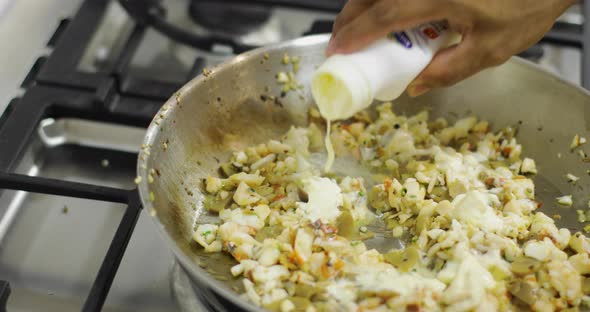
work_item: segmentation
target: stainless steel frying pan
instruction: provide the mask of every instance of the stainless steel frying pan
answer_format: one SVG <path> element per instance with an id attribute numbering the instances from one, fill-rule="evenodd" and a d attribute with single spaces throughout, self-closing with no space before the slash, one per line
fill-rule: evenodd
<path id="1" fill-rule="evenodd" d="M 306 125 L 307 110 L 313 103 L 308 89 L 299 94 L 292 92 L 281 99 L 281 86 L 275 81 L 275 74 L 285 69 L 281 62 L 282 53 L 300 57 L 301 68 L 296 78 L 306 86 L 316 66 L 322 62 L 328 35 L 319 35 L 299 39 L 245 53 L 192 80 L 169 99 L 152 121 L 144 141 L 145 147 L 139 158 L 137 170 L 142 179 L 139 190 L 144 206 L 153 216 L 154 222 L 193 282 L 202 291 L 215 295 L 220 301 L 228 300 L 243 309 L 253 311 L 258 309 L 236 294 L 241 284 L 228 273 L 234 262 L 224 254 L 206 254 L 190 240 L 195 223 L 211 221 L 214 216 L 207 214 L 203 207 L 202 180 L 208 174 L 216 173 L 220 163 L 229 159 L 230 151 L 278 137 L 287 131 L 291 125 Z M 569 151 L 569 145 L 574 134 L 589 136 L 590 93 L 559 78 L 522 59 L 513 58 L 506 64 L 483 72 L 451 88 L 436 91 L 415 99 L 403 97 L 395 102 L 396 113 L 414 113 L 429 107 L 432 117 L 443 116 L 451 120 L 469 114 L 473 114 L 490 121 L 495 129 L 510 125 L 518 127 L 518 138 L 524 147 L 525 155 L 536 158 L 540 173 L 536 179 L 538 197 L 544 202 L 543 210 L 549 215 L 560 214 L 559 226 L 577 230 L 582 227 L 576 220 L 575 209 L 586 209 L 589 196 L 590 177 L 586 172 L 590 165 L 581 161 L 580 156 Z M 571 208 L 559 208 L 554 197 L 573 193 L 576 205 Z M 568 184 L 564 176 L 567 172 L 583 177 L 575 186 Z M 153 184 L 148 179 L 150 172 L 154 178 Z M 590 143 L 586 149 L 590 154 Z"/>

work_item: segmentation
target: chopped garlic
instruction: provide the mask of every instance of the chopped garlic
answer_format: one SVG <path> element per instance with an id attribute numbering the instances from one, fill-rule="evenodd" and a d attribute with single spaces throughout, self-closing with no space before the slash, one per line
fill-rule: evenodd
<path id="1" fill-rule="evenodd" d="M 521 173 L 525 174 L 527 173 L 536 174 L 537 172 L 536 165 L 534 160 L 530 158 L 525 158 L 522 162 L 521 167 L 520 169 Z"/>
<path id="2" fill-rule="evenodd" d="M 572 140 L 571 144 L 570 145 L 570 149 L 572 149 L 572 150 L 586 143 L 587 142 L 586 138 L 582 137 L 580 137 L 577 133 Z"/>
<path id="3" fill-rule="evenodd" d="M 240 263 L 241 264 L 234 265 L 236 266 L 231 267 L 230 271 L 233 276 L 236 277 L 240 275 L 244 272 L 244 265 Z"/>
<path id="4" fill-rule="evenodd" d="M 393 237 L 398 238 L 402 236 L 403 234 L 403 228 L 400 226 L 395 226 L 397 227 L 393 228 L 392 233 Z"/>
<path id="5" fill-rule="evenodd" d="M 577 218 L 578 222 L 583 223 L 587 221 L 586 215 L 583 210 L 576 210 L 577 216 Z"/>
<path id="6" fill-rule="evenodd" d="M 220 179 L 209 175 L 206 179 L 205 181 L 206 187 L 206 191 L 210 193 L 217 193 L 223 186 L 223 181 Z"/>
<path id="7" fill-rule="evenodd" d="M 295 306 L 291 301 L 287 299 L 282 302 L 280 306 L 280 311 L 283 312 L 289 312 L 294 311 L 296 307 Z"/>
<path id="8" fill-rule="evenodd" d="M 277 82 L 284 84 L 289 82 L 289 78 L 287 74 L 286 73 L 281 71 L 282 72 L 277 73 L 277 77 L 276 75 Z"/>
<path id="9" fill-rule="evenodd" d="M 580 179 L 580 178 L 570 173 L 568 173 L 567 172 L 566 177 L 568 180 L 570 182 L 574 184 Z"/>
<path id="10" fill-rule="evenodd" d="M 568 195 L 564 196 L 558 197 L 556 199 L 558 204 L 562 205 L 563 206 L 571 207 L 573 204 L 573 202 L 572 195 Z"/>
<path id="11" fill-rule="evenodd" d="M 290 63 L 290 58 L 288 54 L 286 53 L 284 53 L 282 57 L 282 64 L 285 65 L 286 65 Z"/>

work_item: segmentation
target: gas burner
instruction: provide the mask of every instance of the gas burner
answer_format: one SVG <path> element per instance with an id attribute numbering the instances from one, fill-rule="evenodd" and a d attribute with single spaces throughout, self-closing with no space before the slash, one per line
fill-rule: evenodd
<path id="1" fill-rule="evenodd" d="M 231 33 L 239 35 L 244 35 L 264 25 L 271 18 L 272 8 L 258 5 L 254 5 L 250 3 L 226 3 L 222 1 L 194 0 L 190 0 L 189 12 L 193 21 L 200 26 L 212 32 L 222 32 Z"/>
<path id="2" fill-rule="evenodd" d="M 171 275 L 170 286 L 173 297 L 181 312 L 203 312 L 207 311 L 207 304 L 200 299 L 194 289 L 186 273 L 176 261 L 175 261 L 171 270 Z"/>
<path id="3" fill-rule="evenodd" d="M 175 261 L 171 270 L 170 286 L 173 297 L 178 307 L 179 311 L 184 312 L 204 312 L 208 311 L 213 312 L 222 312 L 227 311 L 238 312 L 243 311 L 236 306 L 232 306 L 231 304 L 225 304 L 218 301 L 216 296 L 209 291 L 206 287 L 200 287 L 192 282 L 186 272 L 179 263 Z"/>

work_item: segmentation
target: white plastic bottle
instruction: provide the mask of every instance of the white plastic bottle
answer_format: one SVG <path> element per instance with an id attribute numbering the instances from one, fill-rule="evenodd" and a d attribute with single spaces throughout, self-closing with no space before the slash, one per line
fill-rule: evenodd
<path id="1" fill-rule="evenodd" d="M 334 55 L 328 58 L 318 69 L 312 78 L 311 89 L 315 101 L 323 117 L 330 121 L 350 118 L 357 112 L 368 107 L 375 99 L 383 101 L 390 101 L 400 96 L 407 87 L 429 63 L 438 50 L 450 45 L 458 36 L 447 30 L 447 25 L 443 22 L 432 22 L 406 31 L 391 33 L 385 38 L 356 53 L 345 55 Z"/>

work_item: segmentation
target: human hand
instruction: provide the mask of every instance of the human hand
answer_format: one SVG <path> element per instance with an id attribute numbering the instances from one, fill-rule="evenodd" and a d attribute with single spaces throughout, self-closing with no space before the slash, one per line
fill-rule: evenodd
<path id="1" fill-rule="evenodd" d="M 512 56 L 525 50 L 540 40 L 546 32 L 550 30 L 555 21 L 576 0 L 416 0 L 349 0 L 335 22 L 326 55 L 351 53 L 363 48 L 391 32 L 405 30 L 427 22 L 446 20 L 451 30 L 462 34 L 462 41 L 458 44 L 439 51 L 428 66 L 410 85 L 407 90 L 410 96 L 418 96 L 434 88 L 452 85 L 488 67 L 499 65 L 505 62 Z"/>

